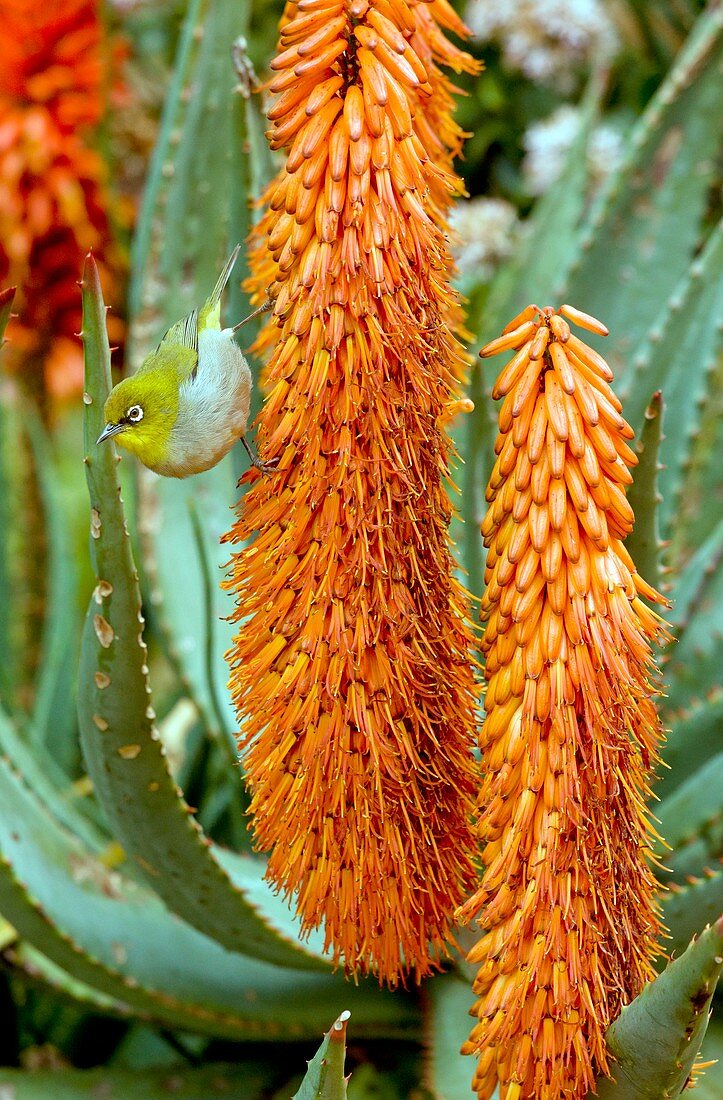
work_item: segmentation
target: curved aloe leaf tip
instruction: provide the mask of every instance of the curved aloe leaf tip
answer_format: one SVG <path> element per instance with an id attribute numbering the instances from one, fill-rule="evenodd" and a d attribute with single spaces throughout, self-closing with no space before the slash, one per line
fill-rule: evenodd
<path id="1" fill-rule="evenodd" d="M 723 962 L 723 917 L 693 940 L 683 955 L 676 959 L 625 1008 L 607 1033 L 608 1046 L 616 1062 L 612 1067 L 615 1078 L 598 1081 L 597 1100 L 659 1100 L 680 1095 L 689 1079 L 705 1034 L 710 1006 Z"/>
<path id="2" fill-rule="evenodd" d="M 323 1041 L 316 1054 L 309 1064 L 308 1069 L 299 1089 L 291 1100 L 344 1100 L 347 1096 L 347 1084 L 344 1074 L 344 1064 L 346 1049 L 346 1035 L 347 1025 L 351 1012 L 343 1011 L 326 1034 Z"/>
<path id="3" fill-rule="evenodd" d="M 647 407 L 638 445 L 639 463 L 634 474 L 634 480 L 628 495 L 635 517 L 635 526 L 625 543 L 641 576 L 657 589 L 660 582 L 660 543 L 658 521 L 658 466 L 660 446 L 663 435 L 663 423 L 664 405 L 662 393 L 658 390 L 653 394 Z"/>

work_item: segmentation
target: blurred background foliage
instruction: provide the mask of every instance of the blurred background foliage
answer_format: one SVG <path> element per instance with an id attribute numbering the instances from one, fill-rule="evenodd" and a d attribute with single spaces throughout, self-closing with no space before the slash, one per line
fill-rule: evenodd
<path id="1" fill-rule="evenodd" d="M 206 294 L 225 246 L 247 236 L 262 183 L 271 173 L 258 100 L 240 95 L 228 46 L 243 34 L 249 61 L 262 79 L 275 45 L 280 6 L 246 0 L 15 2 L 0 23 L 0 288 L 18 285 L 0 373 L 0 915 L 0 1096 L 288 1097 L 334 1016 L 349 1006 L 349 1097 L 467 1096 L 473 1063 L 458 1056 L 472 997 L 463 964 L 419 991 L 392 995 L 315 972 L 315 945 L 302 956 L 282 904 L 263 891 L 244 816 L 246 799 L 233 741 L 235 722 L 225 687 L 229 601 L 217 585 L 243 455 L 184 485 L 140 477 L 127 461 L 120 468 L 133 553 L 139 568 L 155 712 L 170 779 L 159 752 L 151 782 L 168 783 L 167 821 L 114 816 L 113 799 L 124 805 L 136 797 L 95 751 L 76 714 L 82 631 L 95 576 L 88 550 L 88 504 L 83 461 L 83 402 L 80 273 L 89 248 L 97 258 L 117 371 L 133 366 L 166 325 Z M 461 10 L 474 33 L 469 49 L 486 63 L 480 78 L 460 77 L 459 121 L 470 135 L 459 170 L 469 195 L 453 213 L 460 290 L 468 299 L 473 351 L 534 297 L 557 305 L 564 297 L 605 320 L 613 335 L 604 347 L 632 424 L 645 433 L 635 537 L 651 582 L 661 562 L 679 643 L 664 655 L 670 738 L 660 785 L 662 831 L 672 848 L 660 878 L 674 887 L 663 902 L 676 955 L 721 910 L 721 657 L 723 529 L 719 519 L 720 373 L 715 319 L 721 313 L 719 199 L 715 169 L 721 26 L 719 5 L 689 0 L 473 0 Z M 461 517 L 453 531 L 471 589 L 479 595 L 482 553 L 477 525 L 494 436 L 489 376 L 473 365 L 470 383 L 477 410 L 456 432 Z M 138 862 L 149 843 L 162 861 L 179 846 L 193 876 L 181 890 L 178 876 L 150 889 Z M 199 875 L 219 904 L 211 939 L 198 932 L 212 912 L 195 909 Z M 132 572 L 120 543 L 110 554 L 134 609 Z M 228 954 L 235 919 L 256 960 Z M 169 977 L 143 959 L 171 943 Z M 249 304 L 234 279 L 228 316 L 243 317 Z M 723 1052 L 723 1028 L 714 1022 L 705 1041 L 711 1057 Z M 698 1086 L 701 1099 L 723 1095 L 712 1069 Z M 104 335 L 85 317 L 101 362 Z M 191 810 L 204 835 L 186 830 Z M 667 547 L 659 558 L 656 525 Z"/>

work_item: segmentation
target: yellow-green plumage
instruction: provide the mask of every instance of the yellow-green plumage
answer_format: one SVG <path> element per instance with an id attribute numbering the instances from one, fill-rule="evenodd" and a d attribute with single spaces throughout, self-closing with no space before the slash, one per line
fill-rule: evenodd
<path id="1" fill-rule="evenodd" d="M 246 432 L 250 400 L 251 376 L 247 361 L 235 341 L 233 329 L 220 329 L 220 300 L 241 247 L 237 245 L 224 268 L 211 295 L 199 310 L 194 310 L 169 328 L 156 350 L 148 355 L 136 374 L 115 386 L 105 403 L 106 426 L 98 442 L 114 436 L 119 445 L 134 453 L 144 465 L 165 476 L 184 477 L 208 469 L 217 463 Z"/>

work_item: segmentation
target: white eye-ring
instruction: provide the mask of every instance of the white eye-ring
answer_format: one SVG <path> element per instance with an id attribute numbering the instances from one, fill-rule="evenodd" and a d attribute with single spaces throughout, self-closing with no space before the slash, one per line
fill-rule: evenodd
<path id="1" fill-rule="evenodd" d="M 126 419 L 132 423 L 137 423 L 143 419 L 144 413 L 143 408 L 139 405 L 133 405 L 127 410 Z"/>

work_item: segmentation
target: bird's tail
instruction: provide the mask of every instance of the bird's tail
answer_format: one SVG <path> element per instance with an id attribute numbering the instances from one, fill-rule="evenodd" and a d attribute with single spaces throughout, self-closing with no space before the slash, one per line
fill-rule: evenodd
<path id="1" fill-rule="evenodd" d="M 220 327 L 220 300 L 240 251 L 241 245 L 237 244 L 226 263 L 211 294 L 199 313 L 198 321 L 199 329 L 206 327 Z"/>

